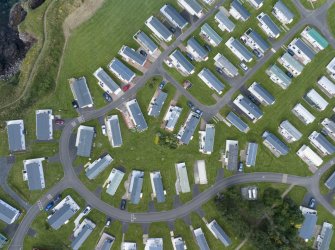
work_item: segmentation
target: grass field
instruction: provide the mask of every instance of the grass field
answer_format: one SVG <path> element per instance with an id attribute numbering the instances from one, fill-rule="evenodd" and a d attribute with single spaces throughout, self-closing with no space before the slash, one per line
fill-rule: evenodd
<path id="1" fill-rule="evenodd" d="M 335 36 L 335 16 L 333 14 L 335 11 L 335 4 L 333 4 L 328 10 L 328 15 L 327 17 L 328 21 L 328 25 L 330 29 L 331 33 L 332 31 L 333 36 Z"/>

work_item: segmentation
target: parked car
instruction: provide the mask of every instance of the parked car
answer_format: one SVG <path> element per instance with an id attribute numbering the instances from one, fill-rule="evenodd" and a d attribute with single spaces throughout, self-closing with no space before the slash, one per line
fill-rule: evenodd
<path id="1" fill-rule="evenodd" d="M 212 50 L 210 45 L 206 44 L 205 43 L 204 48 L 209 52 Z"/>
<path id="2" fill-rule="evenodd" d="M 192 61 L 194 61 L 195 60 L 193 56 L 189 53 L 186 53 L 186 56 Z"/>
<path id="3" fill-rule="evenodd" d="M 125 93 L 128 89 L 129 91 L 130 85 L 131 84 L 128 84 L 124 86 L 123 85 L 122 89 Z"/>
<path id="4" fill-rule="evenodd" d="M 142 50 L 141 49 L 139 53 L 143 56 L 146 57 L 147 57 L 147 55 L 146 51 Z"/>
<path id="5" fill-rule="evenodd" d="M 241 36 L 240 39 L 243 43 L 246 43 L 247 42 L 247 38 L 245 36 Z"/>
<path id="6" fill-rule="evenodd" d="M 293 78 L 293 74 L 291 72 L 287 71 L 286 70 L 286 74 L 289 78 Z"/>
<path id="7" fill-rule="evenodd" d="M 308 207 L 312 209 L 315 209 L 316 205 L 316 201 L 315 198 L 311 198 L 308 204 Z"/>
<path id="8" fill-rule="evenodd" d="M 106 222 L 105 227 L 109 227 L 111 223 L 111 218 L 107 218 Z"/>
<path id="9" fill-rule="evenodd" d="M 63 195 L 59 194 L 54 198 L 54 203 L 56 204 L 57 203 L 61 200 L 62 196 Z"/>
<path id="10" fill-rule="evenodd" d="M 102 133 L 105 137 L 107 134 L 106 130 L 106 126 L 104 123 L 101 127 Z"/>
<path id="11" fill-rule="evenodd" d="M 222 75 L 224 74 L 223 70 L 221 68 L 217 67 L 215 68 L 218 73 Z"/>
<path id="12" fill-rule="evenodd" d="M 256 56 L 257 58 L 261 58 L 262 56 L 262 54 L 256 49 L 254 49 L 253 52 Z"/>
<path id="13" fill-rule="evenodd" d="M 61 119 L 55 119 L 55 124 L 58 125 L 64 125 L 65 121 Z"/>
<path id="14" fill-rule="evenodd" d="M 197 110 L 196 108 L 194 112 L 200 116 L 204 113 L 199 109 L 197 107 Z"/>
<path id="15" fill-rule="evenodd" d="M 121 201 L 120 208 L 121 210 L 125 210 L 126 208 L 127 200 L 126 199 L 122 199 Z"/>
<path id="16" fill-rule="evenodd" d="M 73 108 L 78 109 L 79 107 L 79 105 L 77 101 L 75 100 L 73 100 L 72 103 Z"/>
<path id="17" fill-rule="evenodd" d="M 191 82 L 189 80 L 185 80 L 183 85 L 185 89 L 189 89 L 193 86 Z"/>
<path id="18" fill-rule="evenodd" d="M 91 211 L 91 207 L 90 206 L 86 206 L 86 207 L 83 212 L 84 215 L 86 215 Z"/>
<path id="19" fill-rule="evenodd" d="M 159 85 L 159 89 L 162 90 L 166 84 L 166 81 L 163 80 Z"/>
<path id="20" fill-rule="evenodd" d="M 248 71 L 248 68 L 246 64 L 242 62 L 241 64 L 240 62 L 240 66 L 244 71 Z"/>
<path id="21" fill-rule="evenodd" d="M 177 30 L 173 27 L 170 27 L 169 30 L 173 33 L 177 32 L 175 31 Z"/>
<path id="22" fill-rule="evenodd" d="M 187 104 L 189 108 L 193 110 L 195 108 L 194 104 L 190 101 L 187 101 Z"/>
<path id="23" fill-rule="evenodd" d="M 113 100 L 111 96 L 110 97 L 109 93 L 105 92 L 103 94 L 104 99 L 108 102 L 112 102 Z"/>
<path id="24" fill-rule="evenodd" d="M 51 209 L 52 209 L 55 204 L 55 203 L 56 202 L 52 201 L 50 202 L 46 205 L 45 210 L 47 212 Z"/>
<path id="25" fill-rule="evenodd" d="M 241 162 L 239 163 L 238 172 L 243 172 L 243 163 Z"/>
<path id="26" fill-rule="evenodd" d="M 295 54 L 291 49 L 287 49 L 287 52 L 292 56 L 296 55 Z"/>

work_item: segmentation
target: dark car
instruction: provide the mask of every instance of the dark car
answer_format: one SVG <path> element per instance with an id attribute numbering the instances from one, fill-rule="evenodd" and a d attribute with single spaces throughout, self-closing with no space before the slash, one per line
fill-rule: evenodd
<path id="1" fill-rule="evenodd" d="M 315 209 L 316 205 L 316 200 L 313 198 L 311 198 L 308 204 L 308 207 L 312 209 Z"/>
<path id="2" fill-rule="evenodd" d="M 289 78 L 293 78 L 293 74 L 291 72 L 287 71 L 286 70 L 286 74 Z"/>
<path id="3" fill-rule="evenodd" d="M 56 125 L 64 125 L 65 121 L 61 119 L 56 119 L 55 122 Z"/>
<path id="4" fill-rule="evenodd" d="M 187 105 L 188 105 L 190 109 L 194 109 L 195 106 L 194 105 L 191 101 L 187 101 Z"/>
<path id="5" fill-rule="evenodd" d="M 47 212 L 56 204 L 54 203 L 56 202 L 52 201 L 50 202 L 46 205 L 45 210 Z"/>
<path id="6" fill-rule="evenodd" d="M 193 56 L 189 53 L 186 53 L 187 57 L 192 61 L 194 61 L 195 60 Z"/>
<path id="7" fill-rule="evenodd" d="M 177 32 L 175 31 L 177 30 L 173 27 L 170 27 L 169 30 L 173 33 Z"/>
<path id="8" fill-rule="evenodd" d="M 128 89 L 129 91 L 130 85 L 131 84 L 128 84 L 124 86 L 123 85 L 122 89 L 125 93 Z"/>
<path id="9" fill-rule="evenodd" d="M 56 203 L 60 201 L 62 197 L 61 193 L 60 195 L 59 193 L 54 199 L 54 203 Z"/>
<path id="10" fill-rule="evenodd" d="M 164 82 L 163 80 L 159 85 L 159 89 L 162 90 L 166 84 L 165 80 Z"/>
<path id="11" fill-rule="evenodd" d="M 111 96 L 106 92 L 103 93 L 103 98 L 108 102 L 112 102 L 113 100 Z"/>
<path id="12" fill-rule="evenodd" d="M 126 208 L 127 200 L 126 199 L 122 199 L 121 201 L 120 208 L 121 210 L 125 210 Z"/>
<path id="13" fill-rule="evenodd" d="M 205 43 L 204 47 L 206 50 L 210 52 L 212 50 L 210 45 L 206 44 Z"/>
<path id="14" fill-rule="evenodd" d="M 221 68 L 217 67 L 215 68 L 218 73 L 222 75 L 224 74 L 223 70 Z"/>
<path id="15" fill-rule="evenodd" d="M 141 51 L 139 52 L 142 56 L 147 57 L 147 53 L 143 50 L 139 50 Z"/>
<path id="16" fill-rule="evenodd" d="M 256 49 L 254 49 L 253 52 L 256 56 L 257 58 L 261 58 L 262 56 L 262 54 Z"/>
<path id="17" fill-rule="evenodd" d="M 72 103 L 73 108 L 77 109 L 78 107 L 79 109 L 79 105 L 77 101 L 75 100 L 73 100 Z"/>
<path id="18" fill-rule="evenodd" d="M 287 49 L 287 52 L 292 56 L 296 55 L 295 54 L 291 49 Z"/>

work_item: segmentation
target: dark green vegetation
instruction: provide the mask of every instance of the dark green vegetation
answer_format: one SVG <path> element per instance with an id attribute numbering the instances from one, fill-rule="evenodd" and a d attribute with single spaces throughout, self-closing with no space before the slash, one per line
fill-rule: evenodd
<path id="1" fill-rule="evenodd" d="M 303 217 L 298 205 L 294 201 L 288 197 L 282 199 L 279 190 L 272 188 L 265 189 L 261 199 L 254 201 L 247 201 L 243 199 L 239 188 L 233 187 L 222 193 L 220 197 L 216 198 L 216 202 L 219 213 L 233 229 L 234 234 L 241 238 L 249 237 L 249 242 L 259 249 L 309 249 L 299 237 L 298 239 L 296 226 L 302 223 Z"/>

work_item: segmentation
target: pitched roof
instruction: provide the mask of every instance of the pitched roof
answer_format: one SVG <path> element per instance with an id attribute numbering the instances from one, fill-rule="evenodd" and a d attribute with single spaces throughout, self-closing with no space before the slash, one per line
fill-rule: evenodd
<path id="1" fill-rule="evenodd" d="M 313 28 L 309 28 L 307 31 L 308 35 L 312 37 L 318 44 L 324 48 L 326 48 L 328 45 L 329 44 L 327 40 L 317 31 Z"/>
<path id="2" fill-rule="evenodd" d="M 146 24 L 150 24 L 164 39 L 164 40 L 168 40 L 172 35 L 171 31 L 158 19 L 154 16 L 151 16 L 146 22 Z"/>
<path id="3" fill-rule="evenodd" d="M 206 128 L 205 133 L 206 131 L 205 140 L 204 151 L 209 152 L 213 152 L 214 144 L 215 133 L 215 129 L 214 125 L 208 124 L 206 124 Z"/>
<path id="4" fill-rule="evenodd" d="M 43 168 L 41 159 L 34 159 L 30 160 L 24 161 L 25 169 L 27 172 L 28 180 L 28 184 L 29 190 L 40 190 L 44 188 L 45 188 L 45 184 Z"/>
<path id="5" fill-rule="evenodd" d="M 325 185 L 330 189 L 334 189 L 335 187 L 335 170 L 330 177 L 326 180 Z"/>
<path id="6" fill-rule="evenodd" d="M 164 191 L 163 187 L 162 178 L 160 174 L 155 174 L 153 177 L 153 181 L 155 188 L 156 196 L 158 204 L 159 203 L 165 202 L 165 198 Z"/>
<path id="7" fill-rule="evenodd" d="M 106 119 L 106 125 L 108 132 L 110 131 L 111 132 L 107 135 L 110 136 L 112 140 L 113 145 L 111 146 L 116 147 L 120 147 L 123 143 L 122 136 L 120 128 L 119 120 L 117 115 L 112 115 Z"/>
<path id="8" fill-rule="evenodd" d="M 8 224 L 11 224 L 13 220 L 13 219 L 17 217 L 20 211 L 10 205 L 4 201 L 0 199 L 0 220 Z"/>
<path id="9" fill-rule="evenodd" d="M 244 20 L 247 20 L 250 16 L 250 14 L 243 6 L 238 0 L 234 0 L 231 4 L 231 8 L 232 7 L 241 15 Z"/>
<path id="10" fill-rule="evenodd" d="M 93 105 L 93 101 L 89 90 L 87 84 L 85 76 L 80 78 L 70 80 L 70 86 L 75 99 L 76 99 L 80 108 L 86 107 L 90 105 Z"/>
<path id="11" fill-rule="evenodd" d="M 138 204 L 140 200 L 141 190 L 142 192 L 143 181 L 143 177 L 144 173 L 143 172 L 139 172 L 138 174 L 137 172 L 135 176 L 132 176 L 132 185 L 131 195 L 130 199 L 133 204 Z M 133 171 L 132 175 L 133 175 L 134 171 Z"/>
<path id="12" fill-rule="evenodd" d="M 126 57 L 132 60 L 137 63 L 137 64 L 143 66 L 147 58 L 141 54 L 137 52 L 133 49 L 128 46 L 123 45 L 119 53 L 121 54 L 121 53 Z"/>
<path id="13" fill-rule="evenodd" d="M 160 10 L 161 13 L 167 18 L 175 24 L 181 29 L 185 27 L 188 23 L 180 14 L 175 8 L 168 4 L 165 4 Z"/>
<path id="14" fill-rule="evenodd" d="M 280 125 L 280 127 L 286 130 L 291 136 L 297 140 L 298 140 L 302 137 L 302 133 L 287 120 L 283 121 Z"/>
<path id="15" fill-rule="evenodd" d="M 283 85 L 287 87 L 288 86 L 289 86 L 292 80 L 292 79 L 285 74 L 285 72 L 276 65 L 275 64 L 273 65 L 268 69 L 271 73 L 275 75 L 281 80 Z"/>
<path id="16" fill-rule="evenodd" d="M 78 128 L 77 136 L 76 141 L 77 151 L 77 155 L 85 157 L 89 157 L 91 153 L 91 150 L 95 133 L 94 129 L 95 128 L 91 127 L 80 125 Z"/>
<path id="17" fill-rule="evenodd" d="M 233 39 L 230 43 L 231 46 L 235 48 L 238 52 L 242 54 L 246 61 L 248 61 L 252 59 L 253 57 L 252 53 L 238 40 L 237 39 Z"/>
<path id="18" fill-rule="evenodd" d="M 118 77 L 127 82 L 129 82 L 135 77 L 135 73 L 119 60 L 120 59 L 114 58 L 109 65 L 109 69 Z"/>
<path id="19" fill-rule="evenodd" d="M 52 119 L 52 110 L 36 110 L 36 135 L 38 140 L 48 140 L 52 139 L 53 132 Z"/>
<path id="20" fill-rule="evenodd" d="M 275 135 L 271 133 L 266 131 L 267 132 L 264 132 L 262 136 L 264 140 L 265 141 L 269 144 L 277 151 L 282 155 L 285 155 L 289 152 L 289 148 L 280 140 Z"/>
<path id="21" fill-rule="evenodd" d="M 224 89 L 224 84 L 208 69 L 204 67 L 198 75 L 202 80 L 206 80 L 206 84 L 209 84 L 216 92 L 221 93 Z"/>
<path id="22" fill-rule="evenodd" d="M 234 76 L 238 75 L 239 74 L 238 70 L 226 57 L 219 53 L 214 57 L 214 59 L 219 66 L 220 68 L 224 68 L 225 69 L 231 74 Z"/>
<path id="23" fill-rule="evenodd" d="M 109 183 L 110 182 L 108 187 L 107 188 L 106 192 L 110 195 L 114 196 L 117 190 L 117 189 L 121 183 L 122 180 L 125 174 L 125 173 L 117 169 L 113 168 L 108 178 Z"/>
<path id="24" fill-rule="evenodd" d="M 200 13 L 203 9 L 201 5 L 195 0 L 184 0 L 185 4 L 186 2 L 188 6 L 192 8 L 192 10 L 196 13 Z"/>
<path id="25" fill-rule="evenodd" d="M 197 228 L 199 229 L 195 229 L 194 232 L 196 240 L 197 243 L 200 249 L 201 250 L 210 250 L 210 249 L 208 245 L 207 241 L 203 232 L 201 228 Z"/>
<path id="26" fill-rule="evenodd" d="M 142 112 L 138 103 L 136 99 L 133 99 L 127 103 L 128 105 L 129 113 L 130 111 L 133 120 L 134 120 L 136 127 L 137 130 L 141 132 L 142 131 L 146 130 L 148 127 Z"/>
<path id="27" fill-rule="evenodd" d="M 56 211 L 48 220 L 48 223 L 52 228 L 56 230 L 58 229 L 68 220 L 77 212 L 73 210 L 72 210 L 70 205 L 66 203 L 59 209 L 57 210 Z"/>
<path id="28" fill-rule="evenodd" d="M 274 6 L 274 8 L 279 10 L 288 20 L 290 20 L 294 18 L 294 15 L 287 7 L 282 1 L 278 1 Z"/>
<path id="29" fill-rule="evenodd" d="M 187 41 L 187 45 L 195 51 L 196 51 L 196 52 L 202 59 L 207 57 L 208 55 L 208 51 L 202 46 L 197 41 L 194 37 L 192 37 Z"/>
<path id="30" fill-rule="evenodd" d="M 11 120 L 13 121 L 8 121 L 6 122 L 7 128 L 8 138 L 8 142 L 10 151 L 21 151 L 26 149 L 25 141 L 24 128 L 24 124 L 23 120 Z"/>
<path id="31" fill-rule="evenodd" d="M 260 84 L 256 82 L 254 82 L 248 89 L 253 95 L 253 91 L 262 98 L 265 103 L 269 104 L 269 105 L 274 103 L 275 102 L 275 98 Z M 258 98 L 257 96 L 254 97 Z"/>
<path id="32" fill-rule="evenodd" d="M 152 53 L 154 53 L 158 48 L 158 47 L 148 35 L 142 31 L 139 31 L 139 32 L 135 34 L 134 38 L 138 40 L 142 45 L 143 46 Z"/>
<path id="33" fill-rule="evenodd" d="M 308 239 L 309 239 L 313 236 L 315 225 L 316 227 L 317 219 L 317 215 L 315 214 L 308 213 L 304 214 L 305 219 L 300 229 L 299 230 L 299 237 L 300 237 L 305 240 Z"/>
<path id="34" fill-rule="evenodd" d="M 189 115 L 188 119 L 183 129 L 182 133 L 180 137 L 180 141 L 185 144 L 188 144 L 193 136 L 194 133 L 200 121 L 200 117 L 192 112 Z"/>
<path id="35" fill-rule="evenodd" d="M 120 88 L 112 78 L 101 68 L 100 68 L 95 71 L 94 75 L 98 80 L 99 81 L 106 85 L 113 93 L 118 91 Z"/>
<path id="36" fill-rule="evenodd" d="M 228 235 L 224 232 L 221 226 L 214 220 L 208 225 L 214 233 L 217 238 L 221 241 L 223 245 L 227 247 L 228 246 L 231 244 L 231 240 Z"/>
<path id="37" fill-rule="evenodd" d="M 262 110 L 249 99 L 247 97 L 243 96 L 242 95 L 238 103 L 251 114 L 257 119 L 259 119 L 263 114 Z"/>
<path id="38" fill-rule="evenodd" d="M 235 113 L 231 112 L 226 117 L 228 121 L 240 131 L 245 133 L 249 130 L 249 126 L 238 116 Z"/>
<path id="39" fill-rule="evenodd" d="M 292 56 L 287 52 L 282 56 L 282 60 L 283 59 L 287 62 L 296 70 L 300 72 L 303 70 L 304 66 Z"/>
<path id="40" fill-rule="evenodd" d="M 170 56 L 171 58 L 175 58 L 175 59 L 178 63 L 179 64 L 190 74 L 194 69 L 194 65 L 192 65 L 180 51 L 181 50 L 176 49 Z"/>
<path id="41" fill-rule="evenodd" d="M 305 43 L 299 38 L 295 39 L 292 43 L 293 44 L 301 50 L 309 59 L 313 59 L 314 58 L 316 53 Z"/>
<path id="42" fill-rule="evenodd" d="M 246 156 L 246 165 L 249 166 L 255 166 L 256 162 L 257 153 L 258 149 L 258 144 L 256 143 L 251 143 L 249 142 L 248 144 Z"/>
<path id="43" fill-rule="evenodd" d="M 164 92 L 163 91 L 159 91 L 159 93 L 151 105 L 151 109 L 150 110 L 149 115 L 154 117 L 158 117 L 166 99 L 168 95 Z"/>
<path id="44" fill-rule="evenodd" d="M 251 29 L 250 28 L 247 32 L 247 35 L 256 43 L 258 47 L 260 47 L 261 50 L 265 52 L 266 51 L 270 48 L 269 44 L 255 31 Z"/>
<path id="45" fill-rule="evenodd" d="M 103 157 L 98 159 L 91 164 L 86 168 L 86 175 L 90 180 L 94 179 L 110 165 L 113 160 L 113 158 L 108 154 Z"/>
<path id="46" fill-rule="evenodd" d="M 235 28 L 235 24 L 228 18 L 222 10 L 219 10 L 217 14 L 216 13 L 215 18 L 219 21 L 221 25 L 223 25 L 229 30 L 233 30 Z"/>
<path id="47" fill-rule="evenodd" d="M 209 24 L 205 23 L 201 28 L 201 32 L 207 35 L 210 39 L 214 41 L 215 44 L 218 44 L 222 42 L 222 38 L 211 28 Z"/>
<path id="48" fill-rule="evenodd" d="M 82 229 L 79 233 L 75 238 L 71 244 L 72 249 L 74 250 L 78 250 L 83 244 L 92 232 L 95 227 L 96 226 L 92 223 L 88 224 L 85 224 Z M 93 228 L 92 226 L 93 224 Z"/>

